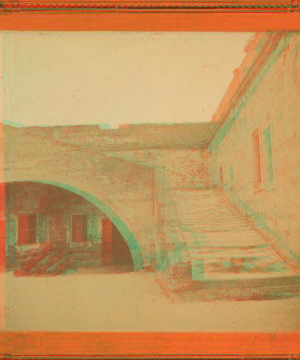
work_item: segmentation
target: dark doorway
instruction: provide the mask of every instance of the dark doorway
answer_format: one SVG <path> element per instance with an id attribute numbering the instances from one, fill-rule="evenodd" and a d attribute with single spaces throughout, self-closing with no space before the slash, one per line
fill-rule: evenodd
<path id="1" fill-rule="evenodd" d="M 115 264 L 132 265 L 132 271 L 133 269 L 133 264 L 131 254 L 127 244 L 123 237 L 120 233 L 118 229 L 113 225 L 112 232 L 112 255 L 113 263 Z"/>
<path id="2" fill-rule="evenodd" d="M 112 223 L 110 219 L 103 219 L 102 224 L 102 251 L 103 265 L 124 265 L 128 266 L 130 271 L 134 271 L 133 263 L 130 251 L 126 242 L 121 234 L 114 224 Z"/>
<path id="3" fill-rule="evenodd" d="M 87 215 L 73 215 L 72 218 L 72 242 L 77 242 L 75 243 L 82 242 L 86 242 L 87 240 Z"/>

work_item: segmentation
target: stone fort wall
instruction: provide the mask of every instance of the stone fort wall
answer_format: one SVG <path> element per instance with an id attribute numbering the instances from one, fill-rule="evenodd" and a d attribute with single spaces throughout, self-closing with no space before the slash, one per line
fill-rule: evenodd
<path id="1" fill-rule="evenodd" d="M 267 230 L 273 235 L 291 252 L 300 260 L 300 214 L 298 202 L 298 195 L 300 191 L 300 155 L 299 151 L 300 135 L 299 103 L 300 95 L 300 37 L 296 34 L 290 33 L 283 36 L 255 78 L 250 84 L 244 96 L 240 98 L 238 104 L 233 108 L 229 117 L 210 145 L 212 155 L 211 180 L 216 186 L 220 186 L 220 167 L 223 173 L 223 187 L 229 197 L 244 213 L 253 218 L 257 226 Z M 259 161 L 258 161 L 253 138 L 255 131 L 259 139 Z M 259 185 L 255 185 L 258 162 L 260 163 L 261 173 L 261 181 Z M 270 165 L 273 169 L 273 180 L 269 177 Z"/>

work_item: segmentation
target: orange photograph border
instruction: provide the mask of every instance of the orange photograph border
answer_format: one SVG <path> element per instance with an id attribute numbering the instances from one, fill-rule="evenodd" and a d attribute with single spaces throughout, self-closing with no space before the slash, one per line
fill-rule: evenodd
<path id="1" fill-rule="evenodd" d="M 12 0 L 0 2 L 0 30 L 29 31 L 90 31 L 94 30 L 105 31 L 248 31 L 279 31 L 300 30 L 300 1 L 294 1 L 210 1 L 133 1 L 82 1 L 77 2 L 63 1 L 16 1 Z M 0 358 L 80 358 L 127 359 L 199 358 L 298 358 L 300 353 L 300 333 L 231 333 L 125 332 L 17 332 L 5 331 L 0 334 Z M 1 200 L 0 205 L 5 206 Z"/>

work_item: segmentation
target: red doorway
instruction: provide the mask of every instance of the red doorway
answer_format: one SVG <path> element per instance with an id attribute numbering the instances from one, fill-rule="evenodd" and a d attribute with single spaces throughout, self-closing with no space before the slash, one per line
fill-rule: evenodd
<path id="1" fill-rule="evenodd" d="M 73 215 L 72 218 L 72 242 L 74 242 L 78 243 L 87 241 L 87 215 Z"/>
<path id="2" fill-rule="evenodd" d="M 27 245 L 36 243 L 36 215 L 34 214 L 19 214 L 18 217 L 18 245 Z"/>

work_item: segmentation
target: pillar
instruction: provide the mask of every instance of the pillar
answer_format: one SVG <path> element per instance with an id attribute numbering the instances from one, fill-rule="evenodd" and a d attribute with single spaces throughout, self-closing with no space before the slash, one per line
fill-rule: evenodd
<path id="1" fill-rule="evenodd" d="M 103 215 L 99 214 L 97 214 L 97 238 L 99 243 L 102 243 L 102 225 Z"/>
<path id="2" fill-rule="evenodd" d="M 5 233 L 6 257 L 7 257 L 6 262 L 9 261 L 15 262 L 16 250 L 16 249 L 18 238 L 18 216 L 14 215 L 7 214 L 6 220 L 5 223 Z"/>
<path id="3" fill-rule="evenodd" d="M 37 228 L 36 239 L 37 243 L 41 244 L 46 242 L 47 240 L 47 214 L 43 213 L 39 213 L 37 217 Z"/>
<path id="4" fill-rule="evenodd" d="M 3 183 L 1 184 L 0 185 L 0 272 L 5 271 L 6 259 L 6 229 L 5 198 L 5 184 Z M 0 147 L 0 151 L 1 153 L 1 149 Z M 1 173 L 0 176 L 1 178 Z"/>
<path id="5" fill-rule="evenodd" d="M 98 242 L 98 237 L 99 239 L 98 232 L 98 221 L 97 214 L 87 214 L 87 238 L 89 242 L 94 243 Z"/>

